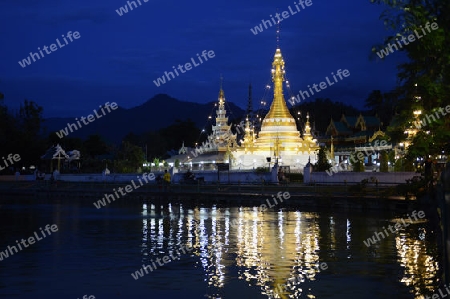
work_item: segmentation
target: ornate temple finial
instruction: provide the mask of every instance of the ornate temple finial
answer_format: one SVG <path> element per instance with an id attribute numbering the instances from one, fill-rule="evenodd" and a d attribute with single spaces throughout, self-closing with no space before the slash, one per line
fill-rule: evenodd
<path id="1" fill-rule="evenodd" d="M 276 45 L 277 49 L 281 48 L 280 47 L 280 21 L 278 21 L 277 24 L 276 39 L 277 44 Z M 278 10 L 277 8 L 277 12 L 278 14 Z"/>
<path id="2" fill-rule="evenodd" d="M 285 80 L 285 71 L 284 67 L 285 63 L 282 56 L 280 48 L 276 48 L 271 71 L 272 75 L 273 87 L 274 99 L 272 103 L 268 113 L 265 118 L 266 120 L 271 119 L 278 118 L 285 119 L 292 118 L 292 115 L 291 115 L 284 99 L 283 90 L 283 83 Z"/>
<path id="3" fill-rule="evenodd" d="M 187 150 L 184 144 L 184 142 L 183 140 L 182 146 L 179 151 L 179 154 L 186 154 L 187 152 Z"/>
<path id="4" fill-rule="evenodd" d="M 307 112 L 306 121 L 305 125 L 304 132 L 303 136 L 305 141 L 311 141 L 313 138 L 311 134 L 311 129 L 309 119 L 309 112 Z"/>
<path id="5" fill-rule="evenodd" d="M 253 113 L 252 96 L 252 86 L 250 82 L 249 87 L 248 103 L 247 110 L 247 119 L 250 115 L 250 118 L 252 113 Z"/>
<path id="6" fill-rule="evenodd" d="M 224 101 L 224 97 L 223 84 L 223 77 L 221 73 L 220 76 L 220 83 L 219 98 L 219 104 Z"/>

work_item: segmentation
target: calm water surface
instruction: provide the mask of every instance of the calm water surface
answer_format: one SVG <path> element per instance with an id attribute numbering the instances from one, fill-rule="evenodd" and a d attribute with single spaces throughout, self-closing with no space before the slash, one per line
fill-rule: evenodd
<path id="1" fill-rule="evenodd" d="M 26 239 L 32 236 L 47 224 L 57 224 L 58 231 L 0 261 L 0 298 L 82 298 L 84 294 L 102 298 L 374 298 L 424 298 L 423 294 L 431 294 L 439 282 L 440 270 L 435 235 L 431 232 L 427 220 L 416 222 L 369 247 L 362 242 L 384 227 L 399 220 L 406 215 L 352 212 L 312 212 L 279 206 L 262 213 L 255 207 L 238 207 L 207 205 L 202 206 L 168 201 L 164 203 L 133 199 L 121 199 L 97 210 L 89 199 L 71 200 L 65 199 L 43 200 L 14 198 L 0 200 L 0 251 L 5 251 L 9 245 L 16 245 L 15 240 Z M 137 279 L 132 276 L 145 265 L 151 266 L 153 261 L 157 267 Z M 278 286 L 287 283 L 289 279 L 295 281 L 289 289 L 284 290 Z M 180 251 L 181 245 L 192 246 L 193 251 Z M 317 269 L 317 263 L 326 263 L 327 269 Z M 156 264 L 156 258 L 160 258 L 164 266 Z M 162 260 L 164 256 L 171 261 L 164 264 Z"/>

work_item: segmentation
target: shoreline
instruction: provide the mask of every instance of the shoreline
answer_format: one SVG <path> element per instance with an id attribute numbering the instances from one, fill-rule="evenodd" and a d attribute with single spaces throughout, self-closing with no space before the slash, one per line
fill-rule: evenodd
<path id="1" fill-rule="evenodd" d="M 372 186 L 360 192 L 350 191 L 351 186 L 345 185 L 323 185 L 309 186 L 292 183 L 288 185 L 231 185 L 217 184 L 195 185 L 174 184 L 169 186 L 169 191 L 164 191 L 164 186 L 153 184 L 144 185 L 107 206 L 122 205 L 118 203 L 130 200 L 146 200 L 164 203 L 169 202 L 180 202 L 193 203 L 201 205 L 208 204 L 243 205 L 260 205 L 265 203 L 266 199 L 279 192 L 289 192 L 290 198 L 283 203 L 283 207 L 303 207 L 316 209 L 349 210 L 364 211 L 371 210 L 406 211 L 419 208 L 422 204 L 418 199 L 408 200 L 403 196 L 395 195 L 388 195 L 390 189 Z M 52 184 L 45 181 L 36 181 L 34 182 L 0 182 L 0 197 L 7 200 L 18 198 L 35 199 L 73 199 L 96 202 L 121 183 L 77 183 L 59 182 Z"/>

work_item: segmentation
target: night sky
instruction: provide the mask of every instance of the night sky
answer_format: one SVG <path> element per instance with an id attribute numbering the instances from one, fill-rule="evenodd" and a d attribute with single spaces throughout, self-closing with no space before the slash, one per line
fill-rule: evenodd
<path id="1" fill-rule="evenodd" d="M 312 0 L 312 4 L 297 11 L 293 0 L 265 1 L 210 1 L 140 0 L 141 4 L 121 16 L 115 11 L 128 4 L 125 0 L 95 1 L 22 0 L 18 1 L 0 0 L 0 38 L 0 91 L 5 94 L 5 104 L 14 109 L 25 99 L 32 100 L 44 107 L 44 117 L 72 117 L 84 115 L 108 101 L 116 101 L 121 107 L 128 108 L 140 105 L 158 93 L 166 93 L 180 100 L 204 103 L 217 100 L 221 73 L 226 99 L 246 108 L 248 85 L 252 81 L 255 109 L 262 98 L 266 86 L 270 81 L 271 64 L 276 47 L 276 26 L 255 35 L 250 30 L 277 12 L 289 11 L 289 6 L 295 12 L 281 22 L 280 46 L 286 65 L 286 72 L 293 94 L 306 89 L 308 84 L 319 83 L 339 69 L 349 69 L 350 76 L 320 92 L 318 97 L 327 97 L 363 108 L 364 101 L 373 89 L 388 91 L 396 86 L 396 65 L 406 58 L 402 52 L 393 53 L 383 61 L 370 53 L 372 47 L 383 42 L 384 37 L 395 32 L 388 32 L 379 17 L 385 6 L 370 4 L 368 0 Z M 193 59 L 198 63 L 197 53 L 201 54 L 203 50 L 214 51 L 215 56 L 158 87 L 152 82 L 179 64 L 185 65 Z M 57 37 L 63 46 L 37 60 L 24 68 L 18 63 L 40 48 L 56 43 Z M 62 39 L 70 31 L 78 31 L 80 36 L 67 44 Z M 271 95 L 265 100 L 272 101 Z"/>

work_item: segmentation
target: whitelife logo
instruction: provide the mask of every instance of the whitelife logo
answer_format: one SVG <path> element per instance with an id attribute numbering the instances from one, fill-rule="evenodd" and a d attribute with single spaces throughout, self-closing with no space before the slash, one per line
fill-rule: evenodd
<path id="1" fill-rule="evenodd" d="M 283 203 L 283 199 L 285 200 L 290 199 L 291 195 L 288 191 L 284 192 L 280 191 L 275 195 L 270 195 L 272 196 L 271 200 L 268 198 L 266 198 L 266 203 L 261 204 L 257 209 L 257 212 L 264 212 L 271 208 L 275 207 L 281 203 Z M 230 222 L 231 227 L 237 226 L 239 223 L 239 219 L 235 219 Z M 221 217 L 221 214 L 219 210 L 217 213 L 217 217 Z M 278 198 L 280 202 L 277 201 Z"/>
<path id="2" fill-rule="evenodd" d="M 264 203 L 260 205 L 257 209 L 258 214 L 259 213 L 264 212 L 271 208 L 273 208 L 283 202 L 283 198 L 285 200 L 290 199 L 291 195 L 288 191 L 284 192 L 280 191 L 276 194 L 272 195 L 272 199 L 266 198 L 266 201 L 267 205 Z M 229 222 L 230 227 L 236 228 L 240 225 L 241 221 L 242 220 L 236 219 L 234 219 Z M 226 214 L 222 214 L 218 209 L 215 215 L 219 218 L 224 217 L 226 217 Z M 196 223 L 199 224 L 202 222 L 197 220 L 192 220 Z M 253 221 L 248 219 L 243 221 Z M 277 201 L 278 198 L 280 202 Z"/>
<path id="3" fill-rule="evenodd" d="M 389 45 L 385 48 L 381 50 L 376 53 L 381 59 L 384 57 L 388 56 L 389 54 L 394 52 L 394 47 L 396 52 L 400 49 L 396 46 L 398 45 L 401 48 L 403 48 L 402 43 L 401 45 L 400 40 L 397 40 L 397 43 L 387 44 Z M 418 30 L 414 30 L 414 34 L 410 34 L 407 38 L 409 42 L 406 41 L 406 37 L 403 36 L 400 38 L 403 43 L 405 46 L 415 41 L 417 36 L 417 40 L 427 35 L 427 33 L 422 26 L 420 26 L 421 30 L 424 35 L 420 35 L 417 31 Z M 438 28 L 438 24 L 434 22 L 430 24 L 428 21 L 425 26 L 429 34 L 431 32 L 430 28 L 430 26 L 432 30 L 437 30 Z"/>
<path id="4" fill-rule="evenodd" d="M 0 171 L 6 169 L 7 167 L 11 167 L 12 164 L 14 164 L 14 162 L 18 162 L 22 159 L 21 158 L 19 154 L 16 154 L 12 155 L 12 153 L 10 153 L 7 158 L 3 157 L 2 158 L 4 165 L 4 167 L 3 168 L 1 164 L 0 167 Z M 7 160 L 11 163 L 9 163 L 5 160 Z"/>
<path id="5" fill-rule="evenodd" d="M 154 84 L 158 87 L 161 85 L 166 83 L 166 77 L 168 82 L 170 80 L 175 78 L 175 77 L 174 73 L 170 71 L 168 72 L 166 71 L 162 77 L 158 78 L 156 79 L 158 80 L 153 80 Z M 177 76 L 179 76 L 177 69 L 182 73 L 184 73 L 192 69 L 192 66 L 190 62 L 188 62 L 184 64 L 185 71 L 184 69 L 183 71 L 183 65 L 179 64 L 177 68 L 173 65 L 173 69 Z M 208 57 L 214 59 L 215 55 L 214 51 L 210 50 L 209 51 L 203 50 L 202 54 L 201 55 L 204 59 L 206 61 L 208 61 Z M 198 65 L 196 62 L 193 57 L 192 59 L 191 57 L 192 64 L 196 67 L 202 64 L 204 62 L 203 61 L 199 54 L 197 52 L 197 57 L 200 63 Z M 172 77 L 171 79 L 169 76 L 170 74 Z"/>
<path id="6" fill-rule="evenodd" d="M 385 234 L 382 233 L 384 232 L 375 232 L 373 237 L 369 238 L 363 242 L 368 248 L 372 245 L 376 244 L 376 242 L 389 236 L 389 233 L 388 233 L 386 228 L 384 226 L 383 229 Z M 393 227 L 389 224 L 388 228 L 391 233 L 395 233 L 396 232 L 402 228 L 402 224 L 398 221 Z M 412 217 L 417 221 L 418 220 L 417 216 L 421 219 L 425 217 L 425 213 L 426 212 L 422 211 L 417 212 L 415 209 L 412 213 Z M 404 219 L 401 219 L 402 223 L 405 228 L 411 224 L 414 223 L 408 213 L 407 215 L 408 219 L 409 219 L 409 223 L 406 223 Z"/>
<path id="7" fill-rule="evenodd" d="M 444 286 L 446 290 L 447 294 L 443 293 L 443 291 L 442 289 L 438 289 L 439 294 L 435 293 L 432 295 L 431 296 L 431 297 L 427 295 L 426 294 L 425 299 L 438 299 L 448 297 L 446 296 L 450 295 L 450 289 L 447 287 L 450 287 L 450 283 L 448 286 L 444 285 Z"/>
<path id="8" fill-rule="evenodd" d="M 284 11 L 280 14 L 280 13 L 276 13 L 275 16 L 278 20 L 275 20 L 271 13 L 270 18 L 270 20 L 266 20 L 262 19 L 260 25 L 254 27 L 249 30 L 255 35 L 259 33 L 263 32 L 263 25 L 265 29 L 267 29 L 289 17 L 296 14 L 301 11 L 299 5 L 301 6 L 302 10 L 312 5 L 312 0 L 308 0 L 304 1 L 303 0 L 299 0 L 297 5 L 297 2 L 294 2 L 295 7 L 296 11 L 291 8 L 291 6 L 288 6 L 289 11 Z M 281 15 L 282 18 L 280 18 L 280 15 Z"/>
<path id="9" fill-rule="evenodd" d="M 195 157 L 196 157 L 200 154 L 201 155 L 206 151 L 209 149 L 212 149 L 217 148 L 218 144 L 217 145 L 216 140 L 206 140 L 201 146 L 197 147 L 194 148 L 194 151 L 191 151 L 191 154 Z M 238 124 L 236 126 L 236 131 L 238 134 L 242 134 L 244 131 L 245 130 L 241 129 L 245 127 L 245 124 L 243 120 Z"/>
<path id="10" fill-rule="evenodd" d="M 309 85 L 307 85 L 310 93 L 309 94 L 307 90 L 304 91 L 300 90 L 298 95 L 296 96 L 298 97 L 292 97 L 289 101 L 293 107 L 296 103 L 301 103 L 300 95 L 301 96 L 303 100 L 310 97 L 311 95 L 315 95 L 314 94 L 313 88 L 316 92 L 320 92 L 320 91 L 325 89 L 329 86 L 331 86 L 340 81 L 335 77 L 338 76 L 341 81 L 345 78 L 351 75 L 347 68 L 342 71 L 341 69 L 340 69 L 336 71 L 336 76 L 333 71 L 331 74 L 334 80 L 334 82 L 330 81 L 330 80 L 327 75 L 325 78 L 326 82 L 321 82 L 318 84 L 313 83 L 312 87 Z M 320 87 L 320 89 L 317 88 Z"/>
<path id="11" fill-rule="evenodd" d="M 136 8 L 138 7 L 135 1 L 127 1 L 128 6 L 126 5 L 122 7 L 121 7 L 117 10 L 116 11 L 119 16 L 121 16 L 127 13 L 128 13 L 128 8 L 129 6 L 130 10 L 131 12 L 133 10 L 132 3 L 134 6 L 134 8 Z M 139 4 L 140 7 L 142 5 L 141 0 L 138 0 L 137 1 Z M 142 0 L 145 3 L 149 1 L 150 0 Z"/>
<path id="12" fill-rule="evenodd" d="M 433 121 L 434 122 L 438 119 L 440 119 L 440 114 L 439 116 L 438 111 L 444 116 L 448 113 L 450 113 L 450 105 L 447 105 L 445 108 L 446 113 L 445 111 L 444 113 L 444 108 L 441 107 L 436 110 L 439 110 L 434 112 L 436 113 L 426 115 L 426 117 L 419 121 L 415 121 L 414 124 L 416 127 L 416 128 L 420 130 L 421 128 L 426 126 L 432 122 Z"/>
<path id="13" fill-rule="evenodd" d="M 39 47 L 38 48 L 39 53 L 37 53 L 30 52 L 30 55 L 26 58 L 21 61 L 18 62 L 21 67 L 24 68 L 29 65 L 31 64 L 31 59 L 35 62 L 37 57 L 37 61 L 44 57 L 44 55 L 43 51 L 44 50 L 46 54 L 50 54 L 67 45 L 68 45 L 68 41 L 64 35 L 62 35 L 65 44 L 61 44 L 58 37 L 57 40 L 56 38 L 57 44 L 51 44 L 49 48 L 45 45 L 44 44 L 43 50 Z M 81 37 L 79 32 L 77 31 L 74 32 L 70 31 L 67 34 L 67 38 L 72 42 L 77 39 Z M 47 50 L 50 48 L 51 52 Z M 57 45 L 59 46 L 58 48 Z M 40 53 L 41 57 L 39 54 Z"/>
<path id="14" fill-rule="evenodd" d="M 127 193 L 130 193 L 144 185 L 141 179 L 142 178 L 147 184 L 149 181 L 155 180 L 155 175 L 152 173 L 149 174 L 145 173 L 141 177 L 137 176 L 138 180 L 139 180 L 140 184 L 139 186 L 136 185 L 134 180 L 131 180 L 131 184 L 125 186 L 125 188 L 119 187 L 117 191 L 114 187 L 113 189 L 114 193 L 116 196 L 115 198 L 113 194 L 104 194 L 104 197 L 96 202 L 93 203 L 96 208 L 99 209 L 103 206 L 103 207 L 107 205 L 106 201 L 111 204 L 111 200 L 114 201 L 120 198 L 120 195 L 116 192 L 118 192 L 123 196 L 127 195 Z M 123 192 L 124 189 L 126 193 Z"/>
<path id="15" fill-rule="evenodd" d="M 21 244 L 26 248 L 33 244 L 37 241 L 39 241 L 46 237 L 48 235 L 51 235 L 52 232 L 57 232 L 58 228 L 56 224 L 52 224 L 52 225 L 47 224 L 44 229 L 47 233 L 47 235 L 46 234 L 40 226 L 40 231 L 41 231 L 40 235 L 36 232 L 34 232 L 34 237 L 32 236 L 30 237 L 26 240 L 22 238 L 20 242 L 16 240 L 17 245 L 19 248 L 19 250 L 23 250 Z M 0 251 L 0 261 L 7 258 L 11 255 L 11 257 L 14 253 L 18 253 L 16 246 L 12 245 L 14 246 L 7 246 L 7 249 L 4 251 Z M 42 237 L 39 236 L 41 235 Z M 27 243 L 28 240 L 28 245 Z M 15 252 L 12 251 L 14 250 Z"/>
<path id="16" fill-rule="evenodd" d="M 118 106 L 116 102 L 111 102 L 113 103 L 106 102 L 103 108 L 101 105 L 99 106 L 101 109 L 102 115 L 98 114 L 96 109 L 93 110 L 94 113 L 96 117 L 96 119 L 93 114 L 90 114 L 86 117 L 82 116 L 79 121 L 78 118 L 75 118 L 77 124 L 73 123 L 68 123 L 66 127 L 58 132 L 56 132 L 56 135 L 61 139 L 66 136 L 69 135 L 69 129 L 72 134 L 74 128 L 75 131 L 82 128 L 80 121 L 85 125 L 87 125 L 91 122 L 106 115 L 104 108 L 110 113 L 112 108 L 112 110 L 117 110 Z M 88 122 L 85 121 L 87 120 Z M 78 123 L 78 128 L 77 126 Z"/>
<path id="17" fill-rule="evenodd" d="M 134 273 L 131 273 L 131 276 L 136 280 L 137 280 L 145 275 L 150 273 L 146 270 L 150 268 L 150 272 L 152 272 L 157 269 L 157 266 L 153 260 L 152 258 L 151 261 L 152 265 L 146 265 L 144 264 L 142 268 Z M 175 250 L 177 254 L 177 256 L 172 255 L 175 252 L 172 252 L 168 255 L 166 255 L 161 258 L 159 258 L 159 257 L 155 259 L 159 266 L 164 266 L 164 265 L 176 260 L 180 260 L 181 256 L 181 253 L 177 250 Z M 186 250 L 188 253 L 194 249 L 194 248 L 188 245 L 181 245 L 179 249 L 184 253 L 182 254 L 186 254 Z M 144 273 L 145 270 L 145 274 Z"/>
<path id="18" fill-rule="evenodd" d="M 375 154 L 377 150 L 378 151 L 385 149 L 388 149 L 385 147 L 389 144 L 384 140 L 380 140 L 382 141 L 376 140 L 374 144 L 376 146 L 369 146 L 369 151 L 367 150 L 367 146 L 364 150 L 367 156 L 368 156 Z M 345 170 L 346 168 L 345 166 L 347 161 L 345 160 L 325 171 L 329 176 L 331 176 L 335 173 L 337 173 L 341 170 Z M 352 163 L 356 163 L 358 160 L 360 161 L 364 159 L 364 155 L 362 151 L 358 151 L 356 155 L 351 155 L 349 159 Z"/>
<path id="19" fill-rule="evenodd" d="M 200 154 L 200 155 L 202 154 L 210 148 L 215 148 L 218 146 L 214 139 L 211 141 L 207 140 L 202 146 L 198 147 L 197 146 L 194 150 L 196 151 L 191 151 L 191 154 L 195 157 L 199 156 L 197 155 Z"/>

